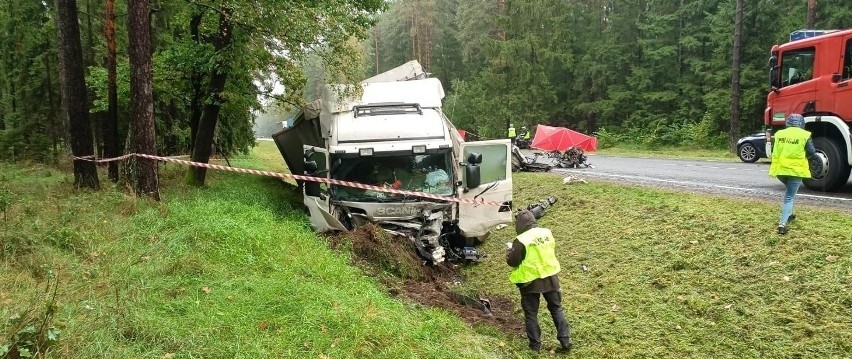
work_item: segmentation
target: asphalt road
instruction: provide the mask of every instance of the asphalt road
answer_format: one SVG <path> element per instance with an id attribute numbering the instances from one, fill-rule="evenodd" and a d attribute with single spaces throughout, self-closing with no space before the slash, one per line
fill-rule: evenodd
<path id="1" fill-rule="evenodd" d="M 727 195 L 737 197 L 780 201 L 785 188 L 778 180 L 768 176 L 769 163 L 764 160 L 754 163 L 648 158 L 635 158 L 589 155 L 587 160 L 594 168 L 570 169 L 553 169 L 554 173 L 571 174 L 581 178 L 595 178 L 613 182 L 637 184 L 669 189 Z M 852 180 L 838 193 L 828 193 L 812 191 L 802 186 L 797 197 L 797 202 L 818 206 L 825 206 L 852 211 Z"/>

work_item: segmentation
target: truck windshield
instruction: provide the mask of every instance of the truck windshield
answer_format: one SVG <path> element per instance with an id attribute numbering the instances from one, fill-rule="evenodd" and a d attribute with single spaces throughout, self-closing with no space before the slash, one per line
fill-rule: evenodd
<path id="1" fill-rule="evenodd" d="M 813 79 L 814 60 L 815 54 L 815 48 L 811 47 L 809 48 L 787 51 L 782 54 L 782 66 L 781 70 L 782 82 L 782 87 L 792 85 Z"/>
<path id="2" fill-rule="evenodd" d="M 388 188 L 413 191 L 425 192 L 438 195 L 449 195 L 453 193 L 452 182 L 451 159 L 449 150 L 439 153 L 382 155 L 378 153 L 374 156 L 348 157 L 332 158 L 332 178 Z M 335 198 L 339 200 L 360 201 L 371 201 L 382 202 L 406 199 L 405 196 L 373 190 L 368 190 L 342 186 L 333 186 L 332 190 Z"/>

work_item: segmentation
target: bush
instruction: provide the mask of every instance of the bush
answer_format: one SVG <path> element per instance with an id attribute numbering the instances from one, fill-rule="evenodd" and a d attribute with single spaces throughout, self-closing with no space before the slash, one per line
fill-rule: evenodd
<path id="1" fill-rule="evenodd" d="M 623 136 L 616 133 L 608 131 L 607 129 L 602 127 L 597 131 L 593 133 L 597 138 L 598 148 L 604 149 L 613 147 L 621 143 L 623 139 Z"/>

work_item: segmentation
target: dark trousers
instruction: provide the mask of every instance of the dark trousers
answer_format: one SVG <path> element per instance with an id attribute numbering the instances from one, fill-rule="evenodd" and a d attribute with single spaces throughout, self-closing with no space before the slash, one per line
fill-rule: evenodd
<path id="1" fill-rule="evenodd" d="M 538 350 L 541 346 L 541 331 L 538 322 L 538 312 L 540 300 L 540 293 L 528 293 L 522 295 L 522 299 L 521 303 L 525 319 L 525 326 L 530 348 Z M 557 338 L 563 346 L 567 346 L 570 341 L 570 326 L 565 318 L 561 304 L 561 291 L 552 291 L 545 293 L 541 293 L 546 302 L 557 332 Z"/>

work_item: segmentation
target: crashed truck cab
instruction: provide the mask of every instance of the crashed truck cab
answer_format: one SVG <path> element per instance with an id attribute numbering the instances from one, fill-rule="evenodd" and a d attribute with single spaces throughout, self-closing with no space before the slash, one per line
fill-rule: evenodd
<path id="1" fill-rule="evenodd" d="M 510 142 L 506 140 L 463 142 L 456 129 L 440 109 L 444 93 L 439 79 L 419 77 L 405 81 L 361 82 L 361 94 L 352 95 L 345 85 L 328 85 L 322 98 L 318 119 L 304 115 L 289 129 L 276 134 L 274 138 L 294 173 L 336 180 L 335 184 L 307 181 L 302 184 L 304 204 L 309 209 L 311 226 L 318 231 L 345 231 L 372 222 L 385 230 L 412 240 L 420 256 L 432 263 L 478 260 L 480 256 L 473 245 L 498 225 L 512 223 L 512 190 Z M 302 169 L 292 167 L 300 160 L 288 158 L 287 147 L 293 155 L 296 146 L 294 142 L 301 142 Z M 422 195 L 400 194 L 393 191 L 418 192 Z M 305 133 L 318 130 L 318 136 Z"/>

